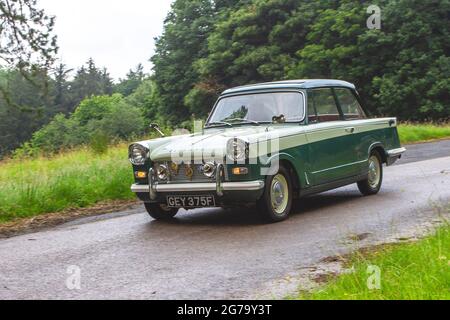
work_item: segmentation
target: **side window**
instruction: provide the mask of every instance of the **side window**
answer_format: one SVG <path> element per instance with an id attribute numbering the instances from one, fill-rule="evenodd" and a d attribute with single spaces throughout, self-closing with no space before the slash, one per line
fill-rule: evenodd
<path id="1" fill-rule="evenodd" d="M 366 117 L 358 101 L 352 92 L 348 89 L 340 88 L 335 88 L 335 92 L 339 101 L 342 111 L 344 114 L 345 119 L 349 120 L 360 119 L 365 119 Z"/>
<path id="2" fill-rule="evenodd" d="M 310 91 L 308 93 L 308 122 L 310 123 L 314 123 L 318 122 L 318 118 L 316 112 L 314 104 L 314 100 L 313 93 L 314 92 Z"/>
<path id="3" fill-rule="evenodd" d="M 325 88 L 321 89 L 315 89 L 311 91 L 311 96 L 314 107 L 317 114 L 317 118 L 318 122 L 338 121 L 341 120 L 341 117 L 331 88 Z"/>

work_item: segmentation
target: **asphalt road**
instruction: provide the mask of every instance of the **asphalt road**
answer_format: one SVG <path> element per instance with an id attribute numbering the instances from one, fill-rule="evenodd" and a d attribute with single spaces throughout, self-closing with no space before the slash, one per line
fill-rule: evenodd
<path id="1" fill-rule="evenodd" d="M 437 212 L 429 208 L 450 201 L 450 141 L 409 147 L 409 152 L 399 164 L 385 169 L 385 179 L 381 194 L 371 197 L 362 197 L 354 185 L 304 199 L 295 204 L 295 212 L 289 221 L 265 226 L 259 222 L 256 212 L 249 210 L 232 210 L 210 209 L 182 212 L 174 223 L 152 221 L 141 207 L 125 212 L 93 218 L 81 219 L 46 231 L 0 240 L 0 299 L 194 299 L 241 298 L 255 295 L 269 283 L 311 265 L 328 256 L 345 253 L 354 248 L 348 240 L 351 235 L 364 234 L 369 236 L 361 243 L 366 245 L 397 236 L 424 222 L 437 219 Z M 80 290 L 76 289 L 75 277 L 80 270 Z M 415 162 L 423 157 L 428 158 L 430 154 L 437 159 Z"/>

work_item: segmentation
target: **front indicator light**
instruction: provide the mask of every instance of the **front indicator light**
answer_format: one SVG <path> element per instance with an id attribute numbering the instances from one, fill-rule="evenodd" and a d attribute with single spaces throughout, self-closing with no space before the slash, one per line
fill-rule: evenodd
<path id="1" fill-rule="evenodd" d="M 139 172 L 135 172 L 135 177 L 139 179 L 143 179 L 147 178 L 147 172 L 137 171 Z"/>
<path id="2" fill-rule="evenodd" d="M 248 168 L 239 167 L 237 168 L 233 168 L 232 173 L 233 171 L 233 175 L 247 175 L 249 171 L 248 172 Z"/>

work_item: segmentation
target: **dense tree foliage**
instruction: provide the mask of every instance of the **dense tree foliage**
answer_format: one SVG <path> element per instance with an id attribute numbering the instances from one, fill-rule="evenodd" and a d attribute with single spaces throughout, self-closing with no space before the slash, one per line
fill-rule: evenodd
<path id="1" fill-rule="evenodd" d="M 27 69 L 30 67 L 36 66 L 40 68 L 45 67 L 50 67 L 53 61 L 54 55 L 57 51 L 56 38 L 53 34 L 53 30 L 55 21 L 55 17 L 46 15 L 44 10 L 38 8 L 35 0 L 0 0 L 0 59 L 7 63 L 8 66 L 16 66 L 20 69 Z"/>
<path id="2" fill-rule="evenodd" d="M 195 62 L 208 54 L 207 47 L 207 39 L 213 30 L 216 22 L 239 3 L 244 3 L 248 1 L 230 0 L 220 0 L 216 1 L 206 0 L 178 0 L 173 3 L 170 13 L 165 21 L 164 34 L 156 40 L 156 53 L 151 59 L 154 64 L 154 80 L 157 84 L 160 98 L 160 108 L 159 113 L 164 114 L 168 123 L 177 124 L 189 118 L 191 114 L 198 111 L 195 107 L 190 110 L 185 106 L 185 98 L 194 85 L 200 82 L 199 75 L 195 67 Z"/>
<path id="3" fill-rule="evenodd" d="M 93 96 L 82 101 L 75 111 L 69 117 L 62 114 L 57 115 L 50 123 L 34 133 L 32 139 L 19 152 L 28 154 L 38 152 L 43 152 L 50 153 L 84 144 L 88 144 L 92 143 L 97 144 L 99 139 L 104 139 L 107 144 L 116 141 L 136 137 L 143 133 L 145 128 L 145 123 L 142 110 L 137 107 L 133 106 L 121 94 L 114 94 L 110 96 Z"/>
<path id="4" fill-rule="evenodd" d="M 115 86 L 114 91 L 123 95 L 124 96 L 128 96 L 132 94 L 139 86 L 146 77 L 146 75 L 144 72 L 144 68 L 142 64 L 139 64 L 134 71 L 132 68 L 127 74 L 125 79 L 119 79 L 119 83 Z"/>
<path id="5" fill-rule="evenodd" d="M 144 133 L 147 123 L 157 122 L 166 127 L 188 126 L 193 114 L 197 118 L 205 118 L 215 100 L 224 89 L 243 84 L 286 79 L 315 78 L 333 78 L 346 80 L 356 84 L 367 107 L 376 116 L 396 116 L 403 120 L 431 120 L 444 121 L 450 119 L 450 47 L 450 0 L 378 0 L 376 4 L 381 8 L 381 29 L 368 29 L 366 22 L 370 15 L 366 10 L 373 1 L 355 0 L 175 0 L 165 21 L 163 34 L 156 40 L 156 51 L 151 60 L 154 66 L 152 77 L 145 75 L 141 64 L 114 84 L 106 69 L 98 68 L 92 59 L 74 72 L 62 63 L 51 70 L 43 65 L 32 73 L 22 73 L 20 67 L 0 70 L 0 87 L 7 95 L 0 96 L 0 156 L 30 140 L 20 151 L 31 154 L 39 149 L 50 152 L 82 144 L 125 139 Z M 51 61 L 51 55 L 56 49 L 51 33 L 54 19 L 35 9 L 35 2 L 31 0 L 0 0 L 0 17 L 6 17 L 5 24 L 0 26 L 1 58 L 10 62 L 19 61 L 31 53 L 39 53 L 43 60 Z M 14 38 L 12 18 L 25 19 L 15 27 L 24 32 L 22 42 Z M 34 49 L 22 45 L 33 36 L 39 37 Z"/>
<path id="6" fill-rule="evenodd" d="M 104 117 L 96 114 L 102 106 L 90 109 L 92 104 L 86 106 L 83 100 L 91 96 L 94 102 L 97 98 L 101 102 L 106 101 L 101 99 L 115 92 L 122 92 L 122 96 L 129 95 L 141 86 L 146 77 L 140 66 L 134 71 L 129 73 L 125 79 L 121 79 L 120 83 L 114 84 L 106 69 L 98 68 L 91 58 L 85 65 L 78 69 L 71 80 L 70 77 L 72 70 L 61 64 L 56 67 L 53 74 L 49 74 L 42 69 L 38 72 L 24 74 L 19 69 L 0 69 L 0 85 L 8 94 L 0 96 L 0 157 L 18 147 L 32 137 L 33 133 L 51 121 L 55 115 L 61 114 L 51 125 L 53 129 L 57 128 L 62 123 L 64 118 L 74 112 L 77 106 L 79 106 L 75 113 L 81 115 L 79 120 L 84 124 L 92 120 L 97 120 Z M 81 137 L 71 137 L 71 142 L 67 146 L 77 145 L 81 141 L 87 141 L 83 138 L 84 132 L 72 130 L 72 123 L 64 122 L 72 136 L 79 135 Z M 156 92 L 153 87 L 148 90 L 139 89 L 140 94 L 149 95 L 135 100 L 152 99 L 152 92 Z M 148 111 L 139 111 L 139 115 L 143 112 L 150 115 L 148 108 L 156 108 L 154 102 L 151 106 L 147 103 L 145 108 L 142 102 L 138 107 Z M 122 120 L 129 119 L 123 113 L 118 112 L 117 116 L 123 116 Z M 52 144 L 53 138 L 48 134 L 49 139 L 48 143 Z M 53 130 L 56 139 L 58 137 L 57 132 Z M 44 86 L 48 90 L 41 90 Z M 119 124 L 117 117 L 115 124 Z M 107 125 L 106 119 L 103 128 Z M 106 110 L 109 106 L 103 106 Z M 41 140 L 37 145 L 41 145 Z"/>
<path id="7" fill-rule="evenodd" d="M 371 1 L 347 0 L 333 1 L 283 0 L 221 1 L 222 7 L 215 7 L 216 1 L 192 1 L 176 0 L 166 23 L 164 35 L 158 41 L 158 51 L 153 58 L 156 83 L 161 94 L 161 108 L 171 113 L 176 111 L 180 118 L 187 119 L 191 113 L 204 117 L 219 93 L 224 89 L 235 85 L 283 79 L 308 78 L 337 78 L 356 83 L 368 107 L 374 114 L 396 116 L 403 120 L 442 120 L 450 117 L 449 96 L 449 35 L 450 2 L 446 0 L 381 0 L 376 3 L 381 7 L 382 19 L 382 30 L 369 30 L 365 24 L 369 16 L 367 9 Z"/>
<path id="8" fill-rule="evenodd" d="M 6 71 L 0 69 L 0 85 L 8 90 L 7 102 L 5 96 L 0 96 L 0 156 L 5 153 L 16 148 L 31 137 L 31 134 L 41 126 L 46 123 L 46 119 L 52 116 L 46 106 L 47 100 L 40 90 L 40 86 L 36 86 L 22 75 L 20 71 Z M 46 76 L 41 74 L 41 77 L 34 77 L 32 82 L 45 81 L 41 78 Z"/>

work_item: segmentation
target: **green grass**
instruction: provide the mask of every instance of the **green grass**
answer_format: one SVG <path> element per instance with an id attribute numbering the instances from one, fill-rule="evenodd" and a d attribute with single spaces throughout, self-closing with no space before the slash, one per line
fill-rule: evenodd
<path id="1" fill-rule="evenodd" d="M 445 138 L 450 138 L 450 124 L 440 125 L 433 124 L 400 124 L 398 128 L 400 139 L 403 144 L 426 141 Z"/>
<path id="2" fill-rule="evenodd" d="M 355 254 L 350 258 L 349 265 L 354 267 L 354 273 L 346 274 L 337 277 L 324 287 L 309 293 L 300 293 L 295 299 L 328 300 L 390 300 L 394 300 L 450 299 L 450 226 L 438 230 L 436 234 L 418 242 L 398 245 L 385 246 L 374 252 L 363 254 L 359 253 Z M 367 283 L 369 275 L 367 271 L 369 265 L 378 266 L 381 271 L 381 290 L 369 290 Z"/>
<path id="3" fill-rule="evenodd" d="M 40 157 L 35 159 L 17 160 L 10 160 L 0 163 L 0 222 L 7 222 L 19 218 L 31 217 L 39 214 L 57 212 L 70 208 L 78 208 L 87 207 L 101 201 L 112 200 L 133 199 L 134 195 L 130 192 L 130 186 L 133 182 L 131 167 L 127 159 L 127 149 L 125 145 L 110 148 L 104 155 L 97 155 L 86 149 L 68 152 L 51 158 Z"/>

